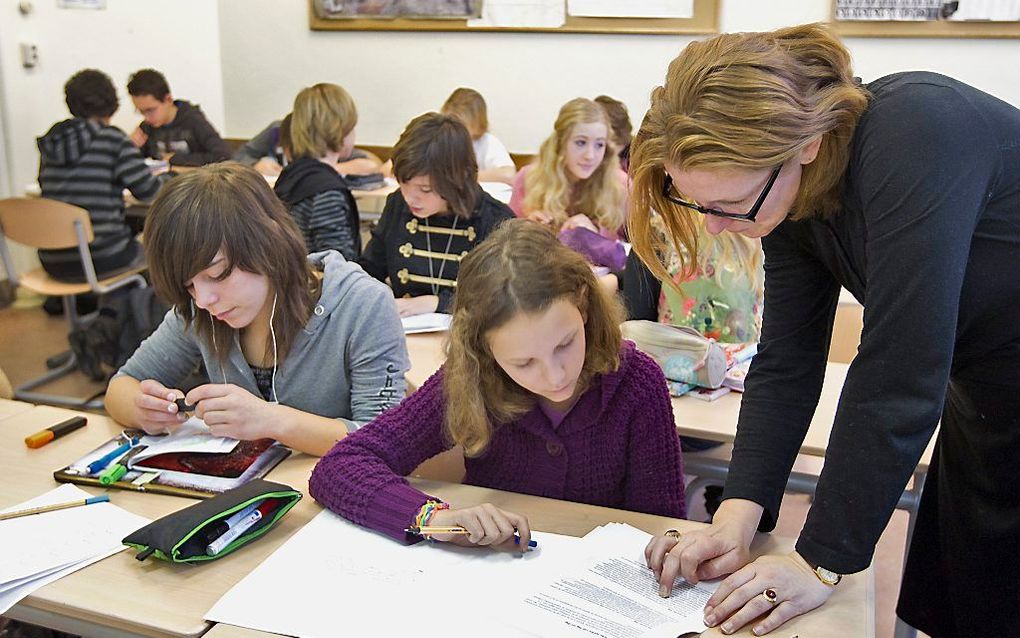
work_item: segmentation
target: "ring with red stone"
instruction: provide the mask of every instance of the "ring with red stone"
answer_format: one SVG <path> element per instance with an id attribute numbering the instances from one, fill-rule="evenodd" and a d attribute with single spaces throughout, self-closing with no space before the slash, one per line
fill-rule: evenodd
<path id="1" fill-rule="evenodd" d="M 778 602 L 778 595 L 777 591 L 773 588 L 767 588 L 762 592 L 761 596 L 771 605 L 776 605 Z"/>

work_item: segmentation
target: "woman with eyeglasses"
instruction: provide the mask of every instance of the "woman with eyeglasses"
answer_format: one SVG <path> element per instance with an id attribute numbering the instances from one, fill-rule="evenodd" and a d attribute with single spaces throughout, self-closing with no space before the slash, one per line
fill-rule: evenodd
<path id="1" fill-rule="evenodd" d="M 932 637 L 1016 635 L 1016 607 L 1020 597 L 1020 491 L 1014 487 L 1020 466 L 1020 109 L 951 78 L 927 72 L 896 73 L 863 85 L 853 77 L 848 50 L 822 25 L 806 25 L 765 33 L 730 34 L 691 44 L 671 63 L 664 85 L 653 90 L 650 109 L 632 146 L 631 240 L 646 264 L 662 278 L 662 245 L 650 225 L 656 210 L 671 240 L 694 256 L 698 215 L 709 232 L 761 237 L 765 255 L 765 306 L 760 348 L 748 377 L 725 495 L 711 527 L 701 532 L 657 537 L 646 547 L 646 559 L 667 596 L 677 575 L 695 581 L 729 574 L 705 608 L 706 623 L 729 633 L 749 623 L 759 636 L 826 602 L 842 575 L 865 569 L 903 489 L 940 420 L 940 429 L 908 557 L 897 614 Z M 810 422 L 822 385 L 834 314 L 841 285 L 865 305 L 863 339 L 844 385 L 815 499 L 794 553 L 749 560 L 748 546 L 755 532 L 773 529 L 790 469 Z"/>

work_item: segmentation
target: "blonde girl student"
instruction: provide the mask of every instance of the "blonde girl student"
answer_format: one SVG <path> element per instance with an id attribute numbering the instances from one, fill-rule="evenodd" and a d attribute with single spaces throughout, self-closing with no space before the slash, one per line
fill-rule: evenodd
<path id="1" fill-rule="evenodd" d="M 461 260 L 502 222 L 513 217 L 512 210 L 483 191 L 477 180 L 477 168 L 467 128 L 457 118 L 429 112 L 412 120 L 397 142 L 392 156 L 394 174 L 401 188 L 388 197 L 381 216 L 359 261 L 366 272 L 381 281 L 389 280 L 401 317 L 433 312 L 448 312 L 457 286 L 457 276 Z"/>
<path id="2" fill-rule="evenodd" d="M 556 231 L 582 226 L 612 239 L 624 236 L 627 217 L 627 175 L 620 169 L 616 152 L 611 143 L 612 135 L 609 118 L 602 106 L 592 100 L 577 98 L 566 103 L 560 110 L 552 133 L 541 145 L 537 160 L 519 171 L 513 181 L 513 194 L 509 204 L 516 215 L 549 225 Z"/>
<path id="3" fill-rule="evenodd" d="M 338 160 L 351 154 L 354 146 L 357 111 L 353 100 L 346 90 L 336 84 L 320 83 L 302 90 L 295 98 L 288 128 L 281 125 L 281 143 L 289 161 L 276 180 L 274 190 L 294 217 L 304 237 L 308 251 L 336 250 L 352 261 L 361 254 L 360 219 L 356 202 L 345 180 L 335 169 Z"/>
<path id="4" fill-rule="evenodd" d="M 489 131 L 489 127 L 486 102 L 480 93 L 472 89 L 463 87 L 455 89 L 441 107 L 441 113 L 458 118 L 465 124 L 472 139 L 472 144 L 478 166 L 478 182 L 500 182 L 511 185 L 516 169 L 509 153 L 501 141 Z"/>
<path id="5" fill-rule="evenodd" d="M 150 209 L 145 230 L 149 269 L 156 292 L 173 305 L 161 324 L 111 380 L 106 395 L 106 410 L 121 424 L 154 433 L 172 430 L 187 418 L 173 401 L 184 397 L 215 434 L 250 441 L 269 437 L 304 453 L 322 455 L 338 439 L 400 401 L 405 391 L 404 374 L 409 367 L 403 333 L 389 290 L 333 250 L 307 255 L 299 229 L 256 170 L 234 163 L 222 163 L 178 177 L 167 185 Z M 180 383 L 202 362 L 211 382 L 185 392 Z"/>
<path id="6" fill-rule="evenodd" d="M 528 529 L 526 514 L 503 511 L 489 504 L 463 508 L 442 502 L 410 486 L 404 478 L 420 463 L 456 445 L 463 447 L 468 484 L 674 517 L 685 516 L 681 454 L 664 376 L 656 363 L 620 337 L 621 312 L 615 299 L 601 290 L 585 258 L 561 244 L 547 228 L 520 220 L 509 221 L 466 257 L 461 267 L 445 366 L 402 403 L 337 444 L 317 465 L 310 479 L 310 493 L 325 506 L 354 522 L 408 543 L 416 539 L 403 531 L 417 522 L 464 526 L 471 533 L 466 537 L 436 536 L 437 540 L 482 545 L 512 544 L 515 528 L 524 538 Z"/>

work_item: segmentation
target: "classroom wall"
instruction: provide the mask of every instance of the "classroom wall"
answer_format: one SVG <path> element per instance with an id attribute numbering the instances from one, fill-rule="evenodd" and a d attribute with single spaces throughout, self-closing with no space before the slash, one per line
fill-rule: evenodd
<path id="1" fill-rule="evenodd" d="M 457 86 L 470 86 L 481 91 L 489 102 L 491 128 L 514 152 L 534 152 L 550 130 L 560 105 L 574 96 L 607 93 L 627 103 L 636 127 L 647 105 L 651 88 L 661 82 L 668 63 L 692 37 L 517 33 L 311 32 L 308 27 L 307 3 L 302 0 L 249 0 L 243 3 L 219 0 L 224 94 L 228 135 L 236 137 L 251 136 L 271 120 L 287 112 L 293 96 L 300 88 L 321 81 L 339 82 L 351 92 L 359 107 L 358 139 L 365 144 L 392 145 L 408 120 L 421 112 L 438 109 L 448 93 Z M 848 40 L 858 74 L 867 80 L 898 70 L 926 69 L 952 75 L 1020 106 L 1020 40 L 976 40 L 859 38 Z M 720 25 L 723 31 L 762 30 L 828 18 L 831 0 L 721 0 Z"/>
<path id="2" fill-rule="evenodd" d="M 175 96 L 199 103 L 213 124 L 222 130 L 224 122 L 224 103 L 220 48 L 219 7 L 209 0 L 176 0 L 172 3 L 149 0 L 107 0 L 104 10 L 59 9 L 56 0 L 33 0 L 33 10 L 28 16 L 19 13 L 17 0 L 0 0 L 0 122 L 4 125 L 6 157 L 2 167 L 7 183 L 0 196 L 21 195 L 26 184 L 37 180 L 38 156 L 35 139 L 54 123 L 69 116 L 63 98 L 63 84 L 80 68 L 95 67 L 107 73 L 120 90 L 121 106 L 112 123 L 129 133 L 140 122 L 124 87 L 131 72 L 144 67 L 153 67 L 165 72 Z M 39 64 L 33 69 L 22 69 L 18 47 L 22 41 L 38 45 Z M 23 251 L 19 251 L 19 268 L 31 263 Z"/>

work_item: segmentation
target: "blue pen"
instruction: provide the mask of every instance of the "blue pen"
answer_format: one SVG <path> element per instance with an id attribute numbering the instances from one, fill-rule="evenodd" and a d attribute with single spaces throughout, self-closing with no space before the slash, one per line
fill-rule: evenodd
<path id="1" fill-rule="evenodd" d="M 528 547 L 531 548 L 536 548 L 538 545 L 537 541 L 532 539 L 533 540 L 529 540 Z M 519 536 L 515 534 L 514 539 L 515 545 L 519 545 L 521 540 Z"/>
<path id="2" fill-rule="evenodd" d="M 139 444 L 140 438 L 129 439 L 129 440 L 109 453 L 94 461 L 87 466 L 88 474 L 94 474 L 103 470 L 113 461 L 118 458 L 126 452 L 133 446 Z"/>

